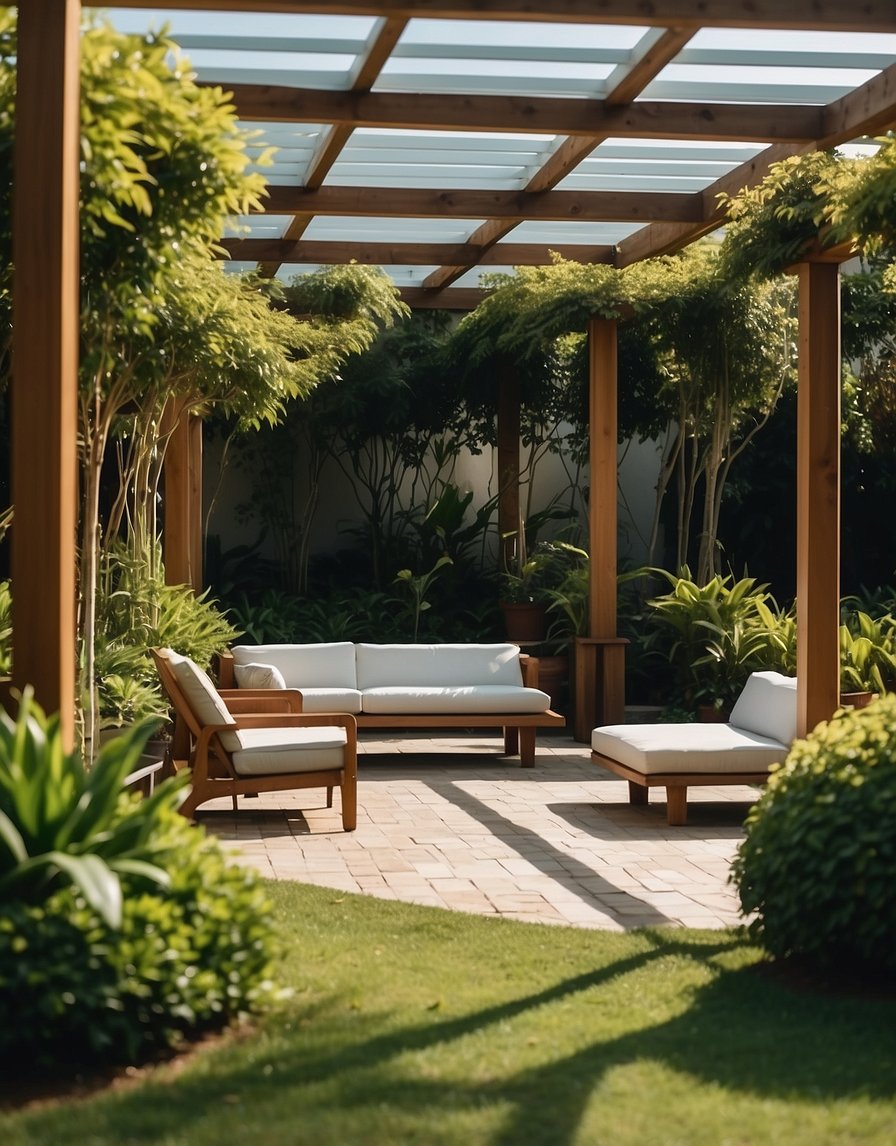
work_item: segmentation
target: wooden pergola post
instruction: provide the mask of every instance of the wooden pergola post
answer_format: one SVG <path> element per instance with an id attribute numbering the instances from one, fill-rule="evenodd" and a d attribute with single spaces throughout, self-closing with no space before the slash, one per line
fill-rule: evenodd
<path id="1" fill-rule="evenodd" d="M 797 457 L 797 633 L 798 735 L 802 736 L 834 713 L 839 701 L 840 508 L 840 434 L 841 376 L 839 263 L 814 261 L 798 265 L 799 307 L 798 432 Z"/>
<path id="2" fill-rule="evenodd" d="M 76 642 L 77 409 L 79 286 L 79 108 L 80 0 L 31 0 L 18 6 L 17 79 L 13 221 L 14 297 L 12 409 L 12 491 L 15 515 L 12 537 L 13 629 L 13 681 L 16 688 L 32 684 L 37 701 L 49 712 L 59 712 L 64 740 L 71 749 L 74 737 Z"/>
<path id="3" fill-rule="evenodd" d="M 520 509 L 520 404 L 518 376 L 511 363 L 503 360 L 499 366 L 497 415 L 498 493 L 498 520 L 500 544 L 499 567 L 502 571 L 511 569 L 521 541 L 518 533 L 522 528 Z"/>
<path id="4" fill-rule="evenodd" d="M 599 725 L 622 723 L 624 719 L 624 655 L 625 639 L 617 637 L 617 445 L 618 431 L 617 408 L 617 323 L 613 319 L 592 318 L 588 328 L 589 362 L 589 425 L 590 447 L 589 548 L 590 558 L 589 611 L 589 633 L 576 641 L 574 722 L 573 735 L 579 742 L 590 742 L 592 729 Z"/>
<path id="5" fill-rule="evenodd" d="M 189 584 L 197 593 L 203 589 L 202 519 L 202 419 L 188 411 L 184 403 L 169 400 L 163 413 L 162 434 L 168 436 L 164 465 L 164 502 L 163 556 L 167 584 Z"/>

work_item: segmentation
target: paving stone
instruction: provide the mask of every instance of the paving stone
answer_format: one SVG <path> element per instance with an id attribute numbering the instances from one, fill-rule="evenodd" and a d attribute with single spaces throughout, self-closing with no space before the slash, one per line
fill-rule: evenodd
<path id="1" fill-rule="evenodd" d="M 434 739 L 409 733 L 384 740 L 369 732 L 361 748 L 358 830 L 342 832 L 337 794 L 334 810 L 315 803 L 319 794 L 303 792 L 267 794 L 232 811 L 229 800 L 214 801 L 198 816 L 241 866 L 253 867 L 269 878 L 282 878 L 443 908 L 535 921 L 614 930 L 662 924 L 718 928 L 741 922 L 736 895 L 728 882 L 731 861 L 743 835 L 742 820 L 757 790 L 710 788 L 695 791 L 690 825 L 679 829 L 667 826 L 662 800 L 640 807 L 629 806 L 627 786 L 591 764 L 589 748 L 553 732 L 539 737 L 535 768 L 523 776 L 517 762 L 499 757 L 500 738 L 461 735 Z"/>

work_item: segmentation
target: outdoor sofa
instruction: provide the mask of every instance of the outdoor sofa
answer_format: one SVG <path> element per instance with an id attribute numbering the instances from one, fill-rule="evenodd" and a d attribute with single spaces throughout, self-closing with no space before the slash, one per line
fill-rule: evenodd
<path id="1" fill-rule="evenodd" d="M 387 644 L 336 642 L 311 644 L 238 645 L 218 657 L 220 687 L 300 690 L 304 712 L 336 712 L 354 714 L 359 728 L 416 728 L 420 729 L 503 728 L 505 755 L 520 755 L 522 767 L 534 766 L 536 728 L 565 725 L 564 717 L 550 710 L 550 696 L 538 688 L 538 659 L 523 655 L 516 644 Z"/>
<path id="2" fill-rule="evenodd" d="M 650 787 L 663 786 L 666 790 L 668 824 L 685 825 L 687 818 L 687 788 L 700 785 L 760 784 L 766 780 L 772 765 L 783 761 L 797 732 L 796 679 L 772 671 L 752 672 L 733 708 L 728 723 L 644 724 L 606 726 L 593 729 L 591 742 L 593 762 L 629 781 L 629 797 L 631 804 L 647 804 Z"/>

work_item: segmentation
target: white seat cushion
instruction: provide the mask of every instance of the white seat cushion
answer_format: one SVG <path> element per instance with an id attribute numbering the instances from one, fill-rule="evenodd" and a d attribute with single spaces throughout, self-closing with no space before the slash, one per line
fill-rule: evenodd
<path id="1" fill-rule="evenodd" d="M 765 771 L 774 763 L 783 762 L 789 748 L 780 742 L 725 724 L 650 724 L 605 726 L 592 731 L 592 750 L 646 775 L 662 773 L 744 773 Z"/>
<path id="2" fill-rule="evenodd" d="M 277 666 L 260 663 L 250 663 L 248 664 L 235 664 L 234 669 L 236 683 L 239 688 L 256 689 L 286 689 L 285 681 Z"/>
<path id="3" fill-rule="evenodd" d="M 332 712 L 357 714 L 362 711 L 362 694 L 358 689 L 314 687 L 301 687 L 304 712 Z"/>
<path id="4" fill-rule="evenodd" d="M 774 671 L 753 672 L 748 679 L 730 714 L 729 723 L 737 727 L 772 739 L 788 745 L 797 737 L 797 680 Z"/>
<path id="5" fill-rule="evenodd" d="M 279 670 L 288 688 L 330 687 L 356 689 L 355 648 L 351 641 L 313 644 L 275 644 L 252 646 L 234 646 L 231 650 L 235 666 L 256 663 L 272 665 Z"/>
<path id="6" fill-rule="evenodd" d="M 207 674 L 189 658 L 168 650 L 168 663 L 192 710 L 201 725 L 234 724 L 235 720 Z M 220 736 L 221 744 L 229 753 L 240 747 L 236 732 L 221 732 Z"/>
<path id="7" fill-rule="evenodd" d="M 526 714 L 544 712 L 549 708 L 550 696 L 538 689 L 500 685 L 463 685 L 457 686 L 397 685 L 367 688 L 362 691 L 362 712 L 372 714 L 504 714 Z"/>
<path id="8" fill-rule="evenodd" d="M 233 766 L 238 775 L 248 776 L 318 771 L 343 768 L 347 735 L 345 729 L 336 726 L 320 727 L 260 728 L 241 729 L 237 734 L 240 747 L 232 753 Z"/>
<path id="9" fill-rule="evenodd" d="M 422 686 L 448 686 L 489 685 L 522 686 L 519 646 L 510 644 L 372 644 L 359 643 L 356 647 L 358 687 L 363 691 L 373 688 L 409 685 Z"/>

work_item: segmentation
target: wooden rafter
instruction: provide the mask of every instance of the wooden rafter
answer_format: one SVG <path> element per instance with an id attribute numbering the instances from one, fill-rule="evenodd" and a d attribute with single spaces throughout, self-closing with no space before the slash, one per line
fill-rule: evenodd
<path id="1" fill-rule="evenodd" d="M 552 251 L 564 258 L 586 263 L 614 263 L 615 247 L 557 244 L 549 248 L 543 244 L 510 243 L 480 249 L 471 243 L 446 244 L 442 243 L 414 244 L 341 241 L 320 241 L 277 239 L 229 239 L 220 242 L 226 258 L 237 261 L 257 261 L 263 263 L 337 264 L 355 262 L 372 265 L 428 265 L 448 263 L 459 263 L 467 265 L 543 265 L 550 262 Z"/>
<path id="2" fill-rule="evenodd" d="M 896 30 L 896 21 L 891 0 L 866 0 L 849 6 L 840 0 L 758 0 L 752 3 L 734 0 L 656 0 L 648 4 L 634 0 L 578 0 L 390 0 L 256 0 L 189 0 L 190 9 L 215 12 L 252 10 L 279 13 L 310 13 L 314 14 L 436 18 L 594 23 L 652 26 L 755 28 L 843 31 L 890 32 Z M 155 9 L 178 9 L 184 7 L 184 0 L 152 0 Z M 116 7 L 137 8 L 146 6 L 146 0 L 116 0 Z"/>
<path id="3" fill-rule="evenodd" d="M 817 138 L 822 129 L 822 109 L 814 106 L 663 101 L 645 101 L 622 105 L 561 97 L 530 97 L 507 95 L 456 95 L 437 92 L 352 92 L 241 83 L 227 85 L 241 120 L 248 122 L 332 123 L 347 127 L 386 128 L 396 130 L 475 131 L 582 136 L 608 136 L 647 139 L 675 138 L 680 140 L 799 142 Z"/>

